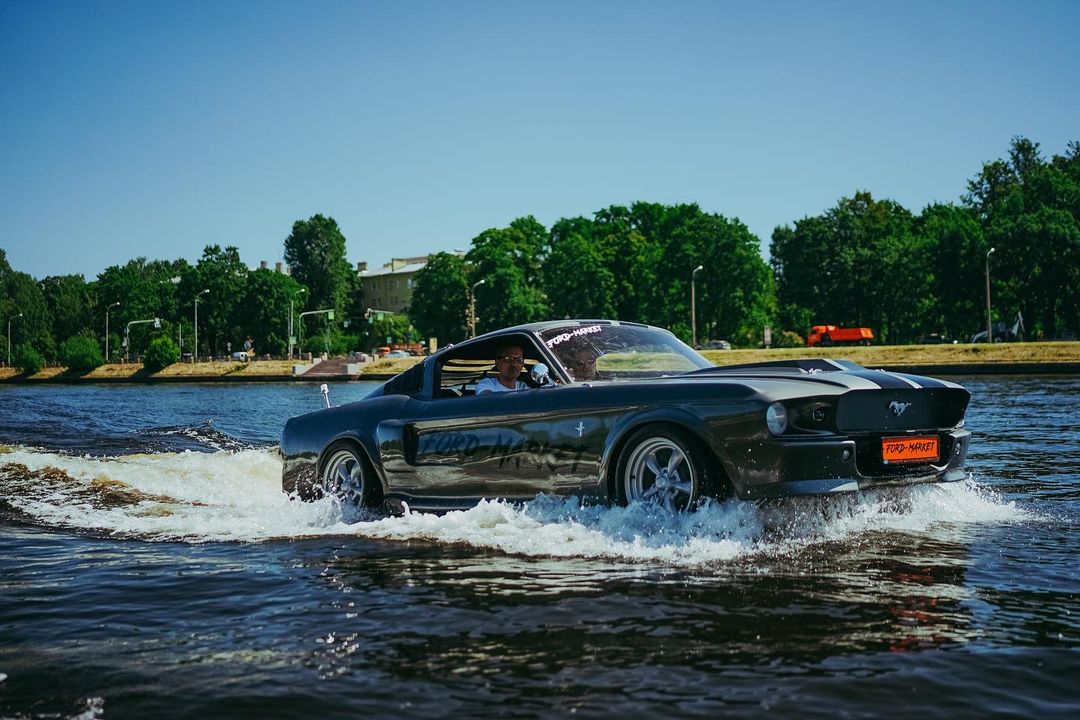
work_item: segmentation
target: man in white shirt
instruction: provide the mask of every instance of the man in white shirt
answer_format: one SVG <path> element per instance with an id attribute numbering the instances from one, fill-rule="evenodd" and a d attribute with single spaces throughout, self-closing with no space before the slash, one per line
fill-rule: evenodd
<path id="1" fill-rule="evenodd" d="M 501 347 L 495 359 L 496 368 L 498 372 L 498 377 L 486 377 L 479 382 L 476 387 L 476 395 L 491 392 L 508 392 L 528 388 L 526 384 L 518 379 L 524 364 L 523 352 L 520 346 L 514 345 Z"/>

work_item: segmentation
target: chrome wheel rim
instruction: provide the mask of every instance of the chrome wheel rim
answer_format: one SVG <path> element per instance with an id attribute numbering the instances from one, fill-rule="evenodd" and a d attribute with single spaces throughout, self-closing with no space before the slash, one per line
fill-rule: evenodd
<path id="1" fill-rule="evenodd" d="M 338 498 L 343 505 L 359 507 L 363 504 L 365 479 L 363 465 L 357 456 L 350 450 L 344 449 L 335 452 L 331 457 L 326 466 L 323 477 L 323 489 L 328 495 Z"/>
<path id="2" fill-rule="evenodd" d="M 664 437 L 654 437 L 644 441 L 637 446 L 629 457 L 624 474 L 625 495 L 628 502 L 641 501 L 654 502 L 672 513 L 687 510 L 695 498 L 695 471 L 684 450 L 672 440 Z"/>

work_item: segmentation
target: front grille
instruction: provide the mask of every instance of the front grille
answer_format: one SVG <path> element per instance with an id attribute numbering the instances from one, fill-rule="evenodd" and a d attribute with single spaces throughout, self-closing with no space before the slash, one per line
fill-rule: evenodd
<path id="1" fill-rule="evenodd" d="M 963 418 L 970 394 L 961 388 L 943 388 L 907 389 L 866 391 L 862 390 L 848 392 L 839 399 L 836 418 L 837 427 L 842 432 L 867 432 L 880 431 L 901 433 L 910 430 L 928 430 L 934 428 L 953 427 Z"/>
<path id="2" fill-rule="evenodd" d="M 884 464 L 881 459 L 882 439 L 891 435 L 879 435 L 855 437 L 856 451 L 856 465 L 860 474 L 866 477 L 890 477 L 894 476 L 928 474 L 936 472 L 934 464 L 925 462 L 894 464 Z M 946 464 L 955 450 L 955 441 L 951 434 L 941 432 L 937 433 L 926 433 L 938 436 L 939 448 L 939 457 L 938 466 Z"/>

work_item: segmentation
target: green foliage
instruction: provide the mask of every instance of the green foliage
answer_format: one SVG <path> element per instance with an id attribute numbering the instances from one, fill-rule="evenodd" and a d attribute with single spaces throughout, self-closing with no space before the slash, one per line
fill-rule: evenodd
<path id="1" fill-rule="evenodd" d="M 190 297 L 190 305 L 193 318 L 195 296 L 199 301 L 199 355 L 219 355 L 225 352 L 227 343 L 241 341 L 249 334 L 247 330 L 253 323 L 253 316 L 261 311 L 258 301 L 250 304 L 248 296 L 248 269 L 241 259 L 237 248 L 231 246 L 223 248 L 217 245 L 209 245 L 204 248 L 203 254 L 193 270 L 181 279 L 181 291 L 185 298 Z M 282 311 L 278 322 L 284 322 L 286 312 Z"/>
<path id="2" fill-rule="evenodd" d="M 159 337 L 151 341 L 144 355 L 143 363 L 145 369 L 151 372 L 159 371 L 178 361 L 179 357 L 179 349 L 175 342 L 169 337 Z"/>
<path id="3" fill-rule="evenodd" d="M 985 249 L 996 248 L 989 262 L 993 305 L 997 319 L 1011 320 L 1017 311 L 1023 312 L 1030 335 L 1051 337 L 1080 333 L 1080 217 L 1080 143 L 1070 142 L 1064 156 L 1055 156 L 1048 162 L 1040 155 L 1038 143 L 1019 137 L 1012 140 L 1008 160 L 1000 159 L 984 164 L 982 172 L 970 182 L 965 202 L 978 219 L 985 236 Z M 985 318 L 973 327 L 985 325 Z M 984 263 L 985 251 L 978 259 Z"/>
<path id="4" fill-rule="evenodd" d="M 106 309 L 109 309 L 110 354 L 115 357 L 124 351 L 119 342 L 128 323 L 158 317 L 171 323 L 180 320 L 186 298 L 190 310 L 191 287 L 194 283 L 190 265 L 184 260 L 169 261 L 149 260 L 141 257 L 132 260 L 122 266 L 111 266 L 105 269 L 91 285 L 93 321 L 90 330 L 96 335 L 104 329 Z M 153 329 L 150 324 L 131 325 L 130 341 L 132 349 L 146 347 Z M 118 306 L 109 308 L 114 302 L 120 302 Z M 175 278 L 182 278 L 180 283 L 173 282 Z"/>
<path id="5" fill-rule="evenodd" d="M 42 289 L 43 296 L 51 322 L 51 333 L 54 341 L 59 347 L 62 339 L 69 338 L 84 332 L 92 326 L 92 298 L 91 289 L 82 275 L 49 276 L 39 283 Z"/>
<path id="6" fill-rule="evenodd" d="M 546 230 L 531 216 L 513 221 L 508 228 L 486 230 L 474 239 L 465 259 L 472 265 L 469 281 L 471 285 L 483 279 L 484 284 L 476 288 L 477 333 L 481 333 L 502 327 L 546 319 L 549 312 L 542 288 L 540 274 L 546 246 Z"/>
<path id="7" fill-rule="evenodd" d="M 10 321 L 12 347 L 22 343 L 29 343 L 46 357 L 51 358 L 55 357 L 55 342 L 50 331 L 51 319 L 40 285 L 28 274 L 11 269 L 7 262 L 5 253 L 0 259 L 0 328 L 5 334 Z"/>
<path id="8" fill-rule="evenodd" d="M 75 335 L 62 342 L 59 349 L 59 359 L 62 365 L 70 370 L 81 371 L 89 371 L 103 364 L 102 350 L 95 339 L 87 335 Z"/>
<path id="9" fill-rule="evenodd" d="M 416 333 L 412 331 L 408 316 L 401 314 L 380 313 L 370 318 L 369 341 L 372 348 L 384 345 L 388 342 L 393 343 L 411 342 L 418 339 Z"/>
<path id="10" fill-rule="evenodd" d="M 944 204 L 935 204 L 927 207 L 916 221 L 916 233 L 925 238 L 931 249 L 934 270 L 931 293 L 931 307 L 919 324 L 919 334 L 942 333 L 945 337 L 968 339 L 972 333 L 973 323 L 985 315 L 984 274 L 984 259 L 987 248 L 985 238 L 975 213 L 971 209 Z"/>
<path id="11" fill-rule="evenodd" d="M 695 204 L 667 205 L 643 202 L 605 208 L 588 217 L 561 218 L 549 231 L 531 216 L 479 233 L 465 258 L 437 253 L 417 276 L 409 317 L 366 318 L 362 284 L 345 258 L 345 239 L 333 218 L 317 215 L 294 223 L 284 249 L 293 277 L 265 270 L 248 271 L 235 247 L 206 246 L 198 264 L 140 258 L 108 268 L 89 284 L 79 275 L 46 277 L 42 282 L 11 268 L 0 248 L 0 331 L 10 326 L 13 346 L 27 346 L 49 359 L 75 353 L 69 339 L 82 335 L 100 341 L 108 309 L 110 348 L 117 355 L 127 323 L 161 317 L 160 331 L 147 324 L 131 325 L 131 348 L 146 348 L 152 335 L 183 336 L 185 351 L 192 351 L 197 298 L 199 354 L 222 354 L 230 341 L 237 350 L 249 335 L 260 353 L 282 354 L 286 350 L 290 300 L 296 311 L 335 309 L 336 321 L 309 315 L 302 326 L 306 349 L 345 351 L 436 336 L 442 344 L 464 338 L 470 284 L 485 281 L 475 289 L 479 331 L 554 317 L 606 317 L 661 325 L 689 341 L 691 333 L 691 290 L 695 290 L 697 339 L 724 338 L 742 346 L 760 346 L 763 326 L 772 325 L 774 345 L 803 344 L 800 335 L 817 323 L 870 326 L 883 344 L 910 341 L 934 331 L 962 340 L 984 327 L 987 253 L 995 319 L 1010 321 L 1022 311 L 1030 338 L 1080 335 L 1080 151 L 1079 142 L 1047 160 L 1034 141 L 1014 137 L 1006 157 L 985 163 L 969 184 L 961 205 L 932 204 L 916 216 L 895 202 L 858 192 L 820 214 L 774 229 L 770 267 L 759 257 L 759 240 L 737 219 L 704 212 Z"/>
<path id="12" fill-rule="evenodd" d="M 351 352 L 360 351 L 362 347 L 360 335 L 355 334 L 341 334 L 335 341 L 332 346 L 331 351 L 334 355 L 346 355 Z"/>
<path id="13" fill-rule="evenodd" d="M 610 266 L 606 245 L 599 240 L 594 223 L 584 218 L 562 219 L 551 229 L 551 248 L 545 264 L 544 288 L 550 303 L 552 317 L 607 318 L 616 316 L 615 302 L 616 278 Z"/>
<path id="14" fill-rule="evenodd" d="M 797 333 L 789 330 L 780 330 L 782 331 L 772 333 L 772 342 L 771 347 L 776 348 L 791 348 L 804 347 L 806 343 L 805 338 Z"/>
<path id="15" fill-rule="evenodd" d="M 413 293 L 408 315 L 423 338 L 436 337 L 440 345 L 461 341 L 465 336 L 468 296 L 468 286 L 465 261 L 457 255 L 443 252 L 430 256 L 426 265 L 415 276 Z"/>
<path id="16" fill-rule="evenodd" d="M 232 337 L 234 350 L 242 347 L 243 339 L 250 336 L 254 339 L 256 351 L 260 354 L 284 355 L 287 351 L 288 337 L 288 317 L 292 300 L 294 319 L 302 310 L 300 303 L 304 297 L 299 283 L 288 275 L 261 268 L 249 273 L 244 297 L 237 311 L 239 322 Z"/>
<path id="17" fill-rule="evenodd" d="M 691 337 L 691 278 L 695 278 L 698 337 L 760 337 L 762 327 L 775 315 L 771 272 L 759 255 L 758 240 L 741 222 L 702 212 L 697 205 L 667 206 L 638 202 L 628 209 L 617 205 L 597 213 L 593 220 L 578 218 L 560 220 L 551 230 L 551 247 L 544 270 L 545 286 L 554 317 L 608 317 L 663 325 L 688 341 Z M 702 268 L 695 277 L 693 271 L 699 264 Z"/>
<path id="18" fill-rule="evenodd" d="M 45 367 L 45 359 L 29 342 L 24 342 L 15 346 L 12 352 L 12 365 L 21 369 L 24 374 L 28 375 L 32 375 L 38 372 Z"/>
<path id="19" fill-rule="evenodd" d="M 932 308 L 933 260 L 932 247 L 927 238 L 916 234 L 912 214 L 894 201 L 875 201 L 868 192 L 857 192 L 853 198 L 844 198 L 822 216 L 796 222 L 794 230 L 779 227 L 774 233 L 771 249 L 782 325 L 789 328 L 794 321 L 810 322 L 796 329 L 808 333 L 810 324 L 828 324 L 871 327 L 883 342 L 893 343 L 914 340 L 920 333 L 924 318 Z"/>
<path id="20" fill-rule="evenodd" d="M 305 221 L 299 220 L 294 223 L 291 234 L 285 239 L 284 259 L 290 266 L 292 278 L 309 289 L 309 297 L 305 300 L 307 307 L 314 309 L 333 309 L 343 318 L 347 317 L 345 310 L 350 291 L 353 287 L 353 272 L 346 258 L 346 240 L 334 219 L 317 214 Z"/>

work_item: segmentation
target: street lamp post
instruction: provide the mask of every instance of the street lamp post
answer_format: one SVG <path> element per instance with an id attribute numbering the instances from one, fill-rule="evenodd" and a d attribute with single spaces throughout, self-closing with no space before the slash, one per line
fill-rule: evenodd
<path id="1" fill-rule="evenodd" d="M 302 312 L 297 317 L 297 323 L 300 331 L 300 341 L 298 345 L 299 350 L 302 356 L 302 343 L 303 317 L 311 315 L 317 315 L 324 314 L 328 316 L 328 320 L 334 320 L 334 312 L 335 312 L 333 308 L 319 310 Z M 327 345 L 328 343 L 328 335 L 327 337 Z"/>
<path id="2" fill-rule="evenodd" d="M 105 362 L 109 364 L 109 317 L 111 308 L 118 306 L 121 304 L 118 300 L 108 305 L 106 311 L 105 336 Z"/>
<path id="3" fill-rule="evenodd" d="M 209 293 L 209 289 L 204 289 L 204 290 L 196 294 L 194 302 L 194 335 L 193 358 L 193 364 L 197 362 L 198 346 L 198 305 L 200 296 Z"/>
<path id="4" fill-rule="evenodd" d="M 151 323 L 153 323 L 156 328 L 160 328 L 161 319 L 157 317 L 145 320 L 132 321 L 128 323 L 125 329 L 124 344 L 127 350 L 127 358 L 129 362 L 131 358 L 130 329 L 132 325 Z"/>
<path id="5" fill-rule="evenodd" d="M 475 288 L 486 283 L 486 279 L 482 279 L 471 285 L 469 297 L 469 337 L 475 337 L 476 331 L 476 327 Z"/>
<path id="6" fill-rule="evenodd" d="M 703 269 L 703 265 L 699 265 L 692 271 L 691 284 L 691 298 L 692 332 L 692 347 L 696 348 L 697 344 L 696 337 L 696 286 L 695 282 L 696 274 Z"/>
<path id="7" fill-rule="evenodd" d="M 177 325 L 178 333 L 178 344 L 180 352 L 181 361 L 183 356 L 183 346 L 182 327 L 182 323 L 178 317 Z M 181 281 L 181 276 L 173 276 L 169 281 L 174 285 L 178 286 Z"/>
<path id="8" fill-rule="evenodd" d="M 294 346 L 293 340 L 294 338 L 294 323 L 293 319 L 294 305 L 294 298 L 290 298 L 290 305 L 288 323 L 289 360 L 293 360 Z M 298 296 L 307 291 L 307 288 L 300 288 L 295 295 Z"/>
<path id="9" fill-rule="evenodd" d="M 7 330 L 7 364 L 9 368 L 11 365 L 11 324 L 13 320 L 22 317 L 24 313 L 18 313 L 18 314 L 9 318 Z"/>
<path id="10" fill-rule="evenodd" d="M 992 246 L 986 253 L 986 300 L 987 322 L 987 344 L 992 343 L 991 303 L 990 290 L 989 257 L 996 250 Z"/>

